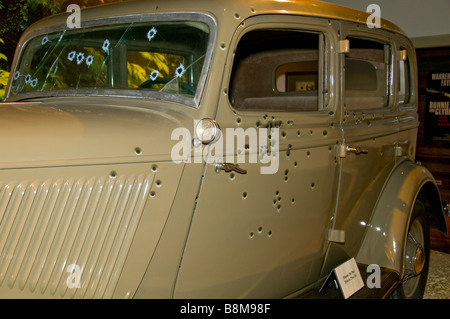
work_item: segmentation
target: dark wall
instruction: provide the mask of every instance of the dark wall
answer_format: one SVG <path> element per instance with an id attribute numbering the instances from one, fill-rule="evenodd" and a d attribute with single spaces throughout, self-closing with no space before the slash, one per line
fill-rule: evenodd
<path id="1" fill-rule="evenodd" d="M 450 201 L 450 140 L 446 142 L 447 137 L 442 132 L 443 130 L 450 133 L 450 126 L 443 126 L 439 127 L 438 120 L 434 115 L 430 115 L 428 108 L 430 100 L 446 100 L 450 101 L 450 87 L 442 87 L 441 90 L 432 89 L 437 83 L 430 78 L 431 73 L 450 73 L 450 47 L 439 48 L 419 49 L 416 50 L 418 62 L 419 82 L 419 114 L 421 123 L 419 129 L 416 160 L 420 162 L 432 172 L 439 186 L 443 200 Z M 450 115 L 446 117 L 442 116 L 439 120 L 443 124 L 449 124 Z M 440 97 L 437 91 L 443 91 Z"/>

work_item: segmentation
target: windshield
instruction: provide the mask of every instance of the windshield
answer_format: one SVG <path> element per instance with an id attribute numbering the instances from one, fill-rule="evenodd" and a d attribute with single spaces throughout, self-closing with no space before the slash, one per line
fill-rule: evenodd
<path id="1" fill-rule="evenodd" d="M 41 35 L 28 41 L 22 53 L 12 79 L 11 94 L 35 97 L 75 94 L 106 94 L 101 90 L 122 90 L 115 95 L 127 95 L 154 98 L 174 99 L 178 101 L 193 99 L 199 91 L 207 53 L 210 28 L 206 23 L 193 21 L 153 21 L 70 29 Z"/>

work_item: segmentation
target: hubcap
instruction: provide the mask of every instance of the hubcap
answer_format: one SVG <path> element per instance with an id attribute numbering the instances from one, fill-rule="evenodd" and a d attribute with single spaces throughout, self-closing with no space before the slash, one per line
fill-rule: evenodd
<path id="1" fill-rule="evenodd" d="M 425 263 L 425 254 L 422 246 L 420 245 L 419 245 L 416 250 L 416 251 L 414 259 L 414 271 L 415 275 L 419 275 L 422 271 L 424 267 Z"/>
<path id="2" fill-rule="evenodd" d="M 425 241 L 422 227 L 419 221 L 417 219 L 412 222 L 411 227 L 408 234 L 408 238 L 406 244 L 405 276 L 403 284 L 405 294 L 408 298 L 413 295 L 416 289 L 420 279 L 420 275 L 424 268 L 426 260 L 425 252 L 423 246 Z"/>

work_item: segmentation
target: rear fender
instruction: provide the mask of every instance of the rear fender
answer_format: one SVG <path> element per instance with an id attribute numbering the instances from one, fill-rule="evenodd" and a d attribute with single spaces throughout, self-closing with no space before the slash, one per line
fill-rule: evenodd
<path id="1" fill-rule="evenodd" d="M 433 177 L 427 169 L 419 165 L 406 160 L 395 169 L 385 187 L 378 201 L 371 219 L 370 223 L 366 225 L 367 228 L 365 236 L 360 249 L 356 257 L 357 262 L 364 264 L 377 264 L 381 267 L 385 267 L 397 271 L 402 277 L 403 273 L 403 259 L 408 226 L 416 199 L 420 198 L 424 203 L 431 227 L 446 233 L 446 225 L 439 192 Z"/>

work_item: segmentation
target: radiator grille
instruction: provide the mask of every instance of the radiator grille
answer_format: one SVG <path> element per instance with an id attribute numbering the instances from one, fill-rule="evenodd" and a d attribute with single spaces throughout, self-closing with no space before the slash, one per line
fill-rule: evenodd
<path id="1" fill-rule="evenodd" d="M 135 231 L 146 201 L 152 181 L 152 175 L 105 177 L 14 182 L 0 184 L 0 286 L 4 288 L 26 290 L 37 295 L 53 297 L 100 298 L 111 297 L 121 272 Z M 76 281 L 79 285 L 75 287 L 68 284 L 72 274 L 70 266 L 77 265 L 80 272 Z"/>

